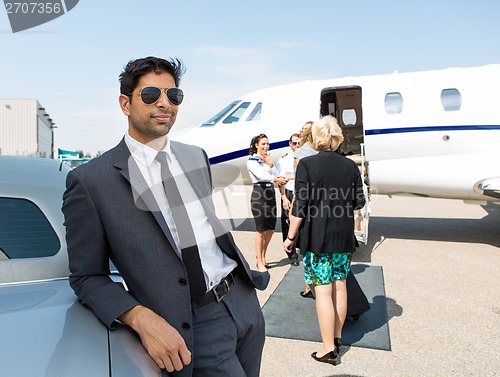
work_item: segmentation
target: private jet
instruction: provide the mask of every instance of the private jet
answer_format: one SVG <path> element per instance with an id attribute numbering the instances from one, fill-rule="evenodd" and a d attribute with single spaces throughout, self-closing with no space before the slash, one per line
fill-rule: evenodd
<path id="1" fill-rule="evenodd" d="M 251 137 L 264 132 L 270 139 L 273 161 L 288 152 L 288 141 L 291 134 L 298 132 L 306 121 L 313 121 L 324 115 L 335 115 L 343 131 L 345 139 L 338 152 L 356 161 L 362 173 L 367 194 L 383 194 L 387 195 L 410 194 L 427 197 L 458 199 L 473 203 L 484 204 L 489 201 L 500 201 L 500 109 L 497 90 L 500 85 L 500 63 L 477 67 L 459 68 L 404 73 L 394 72 L 389 74 L 310 81 L 278 86 L 253 92 L 233 101 L 211 118 L 196 128 L 174 135 L 173 139 L 200 146 L 208 153 L 216 190 L 228 190 L 234 185 L 251 183 L 246 167 Z M 366 244 L 370 206 L 369 201 L 362 211 L 362 228 L 356 235 Z"/>

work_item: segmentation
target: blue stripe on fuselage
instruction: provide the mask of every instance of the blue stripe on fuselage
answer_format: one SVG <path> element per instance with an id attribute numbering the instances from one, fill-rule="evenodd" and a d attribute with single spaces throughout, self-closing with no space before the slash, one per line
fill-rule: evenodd
<path id="1" fill-rule="evenodd" d="M 500 130 L 500 125 L 464 125 L 460 126 L 436 126 L 414 127 L 389 128 L 365 130 L 365 135 L 368 136 L 401 133 L 421 132 L 440 131 L 454 131 L 477 130 Z M 222 163 L 246 156 L 249 156 L 249 148 L 245 149 L 239 150 L 216 156 L 209 159 L 211 165 Z M 271 142 L 270 149 L 277 149 L 287 147 L 289 142 L 288 140 L 278 142 L 272 143 Z"/>
<path id="2" fill-rule="evenodd" d="M 229 161 L 246 156 L 249 156 L 249 148 L 239 150 L 216 156 L 208 159 L 211 165 L 217 164 Z M 270 150 L 274 149 L 278 149 L 289 146 L 289 140 L 286 140 L 277 142 L 270 144 Z"/>
<path id="3" fill-rule="evenodd" d="M 459 126 L 437 126 L 415 127 L 388 128 L 378 129 L 365 130 L 365 136 L 376 135 L 388 134 L 401 133 L 420 132 L 439 131 L 454 131 L 477 130 L 500 130 L 500 125 L 463 125 Z"/>

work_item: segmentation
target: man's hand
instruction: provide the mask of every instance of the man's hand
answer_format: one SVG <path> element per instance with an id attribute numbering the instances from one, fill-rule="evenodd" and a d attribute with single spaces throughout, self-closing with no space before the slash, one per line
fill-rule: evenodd
<path id="1" fill-rule="evenodd" d="M 285 185 L 286 184 L 288 180 L 287 181 L 286 177 L 282 176 L 278 176 L 274 178 L 274 182 L 281 186 Z"/>
<path id="2" fill-rule="evenodd" d="M 191 364 L 191 354 L 179 332 L 160 316 L 151 310 L 143 306 L 139 305 L 122 314 L 118 319 L 129 326 L 137 332 L 145 349 L 161 369 L 166 369 L 168 372 L 179 371 L 186 365 Z"/>
<path id="3" fill-rule="evenodd" d="M 291 204 L 286 195 L 283 195 L 282 198 L 282 204 L 283 210 L 287 211 L 291 208 L 290 204 Z"/>

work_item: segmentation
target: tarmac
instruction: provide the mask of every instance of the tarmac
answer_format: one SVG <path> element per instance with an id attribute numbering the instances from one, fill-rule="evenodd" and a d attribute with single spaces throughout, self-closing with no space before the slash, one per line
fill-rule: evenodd
<path id="1" fill-rule="evenodd" d="M 500 376 L 500 204 L 490 204 L 483 206 L 468 204 L 458 200 L 424 198 L 409 196 L 394 196 L 372 195 L 372 201 L 368 243 L 360 246 L 354 255 L 353 263 L 382 266 L 386 294 L 391 350 L 387 351 L 351 346 L 342 348 L 340 365 L 335 366 L 316 362 L 309 355 L 321 345 L 316 342 L 267 337 L 262 358 L 261 377 L 318 376 L 322 377 L 339 376 L 368 377 L 385 376 Z M 254 241 L 255 233 L 248 224 L 253 221 L 249 208 L 249 187 L 239 187 L 217 192 L 214 198 L 219 217 L 230 221 L 236 228 L 231 232 L 251 266 L 255 265 Z M 267 254 L 267 262 L 276 265 L 269 269 L 271 280 L 267 290 L 257 292 L 261 306 L 271 296 L 289 268 L 303 268 L 291 266 L 283 250 L 281 233 L 277 230 L 272 239 Z M 294 326 L 294 313 L 290 313 L 290 326 Z"/>

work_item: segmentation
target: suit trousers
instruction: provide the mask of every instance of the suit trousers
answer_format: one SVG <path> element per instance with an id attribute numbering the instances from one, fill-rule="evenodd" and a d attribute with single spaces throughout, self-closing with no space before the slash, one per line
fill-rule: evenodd
<path id="1" fill-rule="evenodd" d="M 283 243 L 286 239 L 288 234 L 289 226 L 289 212 L 284 210 L 283 209 L 283 201 L 281 198 L 281 219 L 282 235 Z M 295 242 L 291 253 L 290 254 L 286 253 L 288 257 L 288 258 L 293 260 L 298 258 L 298 256 L 295 249 L 295 245 L 299 245 L 297 244 L 299 243 Z M 285 194 L 290 203 L 292 202 L 293 198 L 293 192 L 289 190 L 285 190 Z"/>
<path id="2" fill-rule="evenodd" d="M 193 371 L 192 377 L 258 377 L 260 373 L 261 359 L 265 338 L 265 327 L 263 315 L 257 297 L 255 289 L 236 272 L 234 285 L 220 303 L 214 302 L 193 311 L 193 330 L 194 348 L 192 353 Z"/>

